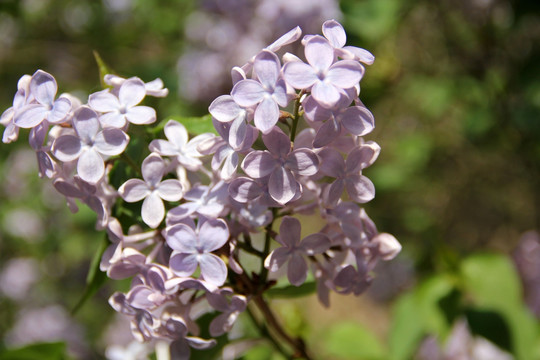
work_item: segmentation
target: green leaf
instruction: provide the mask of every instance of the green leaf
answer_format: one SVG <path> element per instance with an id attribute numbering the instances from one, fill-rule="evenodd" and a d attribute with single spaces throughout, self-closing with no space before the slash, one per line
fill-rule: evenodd
<path id="1" fill-rule="evenodd" d="M 349 322 L 344 322 L 331 327 L 325 340 L 324 339 L 325 348 L 330 356 L 328 358 L 368 360 L 379 360 L 387 359 L 387 354 L 379 340 L 374 334 L 364 327 L 357 323 Z"/>
<path id="2" fill-rule="evenodd" d="M 481 310 L 488 310 L 500 313 L 510 328 L 512 350 L 517 360 L 521 360 L 539 358 L 539 331 L 534 317 L 524 305 L 522 297 L 522 291 L 519 278 L 513 265 L 507 256 L 492 254 L 481 254 L 470 257 L 463 261 L 461 268 L 465 290 L 468 296 L 476 307 Z"/>
<path id="3" fill-rule="evenodd" d="M 100 79 L 100 83 L 103 89 L 111 87 L 105 83 L 104 80 L 104 76 L 107 74 L 113 74 L 114 72 L 108 67 L 99 54 L 95 49 L 93 52 L 93 54 L 98 67 Z"/>
<path id="4" fill-rule="evenodd" d="M 33 360 L 37 359 L 44 360 L 61 360 L 68 359 L 66 352 L 66 345 L 62 342 L 57 342 L 53 343 L 43 343 L 31 344 L 27 346 L 15 349 L 4 350 L 0 352 L 0 360 Z"/>
<path id="5" fill-rule="evenodd" d="M 316 291 L 316 284 L 313 280 L 313 282 L 308 282 L 301 285 L 297 287 L 297 286 L 290 285 L 282 287 L 277 287 L 272 288 L 265 292 L 265 294 L 272 298 L 293 298 L 306 296 L 311 294 Z"/>
<path id="6" fill-rule="evenodd" d="M 444 275 L 439 275 L 430 278 L 422 282 L 413 292 L 403 295 L 396 303 L 393 310 L 393 320 L 389 337 L 390 359 L 395 360 L 408 360 L 412 357 L 424 335 L 430 333 L 444 336 L 449 330 L 449 324 L 447 323 L 445 314 L 440 305 L 441 300 L 449 295 L 454 290 L 454 281 L 450 276 Z"/>
<path id="7" fill-rule="evenodd" d="M 89 270 L 86 281 L 87 285 L 83 294 L 81 298 L 74 307 L 72 311 L 72 315 L 76 314 L 85 303 L 90 298 L 101 288 L 108 278 L 107 278 L 106 274 L 99 269 L 101 258 L 109 244 L 108 236 L 104 236 L 91 262 Z"/>

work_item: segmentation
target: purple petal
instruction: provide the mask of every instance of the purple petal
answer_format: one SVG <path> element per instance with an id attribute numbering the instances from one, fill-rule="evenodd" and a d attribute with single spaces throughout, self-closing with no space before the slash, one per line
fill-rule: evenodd
<path id="1" fill-rule="evenodd" d="M 316 83 L 319 79 L 314 69 L 309 65 L 302 62 L 296 61 L 292 61 L 285 64 L 283 68 L 283 75 L 286 82 L 293 87 L 297 89 L 306 89 Z"/>
<path id="2" fill-rule="evenodd" d="M 158 184 L 156 190 L 160 198 L 167 201 L 178 201 L 182 198 L 183 194 L 183 187 L 181 182 L 175 179 L 167 179 Z"/>
<path id="3" fill-rule="evenodd" d="M 53 182 L 53 185 L 58 192 L 67 197 L 81 198 L 85 195 L 82 191 L 72 184 L 59 178 Z"/>
<path id="4" fill-rule="evenodd" d="M 301 224 L 299 220 L 295 218 L 289 216 L 285 216 L 280 226 L 279 240 L 285 247 L 293 248 L 300 244 L 301 230 Z"/>
<path id="5" fill-rule="evenodd" d="M 320 171 L 324 174 L 336 178 L 344 175 L 345 166 L 345 162 L 342 155 L 336 150 L 332 148 L 324 148 L 317 154 L 321 160 Z"/>
<path id="6" fill-rule="evenodd" d="M 303 109 L 304 107 L 305 116 L 308 120 L 313 121 L 318 121 L 316 122 L 323 121 L 329 119 L 332 115 L 332 111 L 321 106 L 319 104 L 312 96 L 308 96 L 302 103 Z"/>
<path id="7" fill-rule="evenodd" d="M 242 203 L 246 203 L 253 200 L 258 197 L 262 194 L 262 189 L 257 183 L 250 179 L 245 177 L 241 177 L 232 181 L 229 186 L 229 195 L 235 200 Z"/>
<path id="8" fill-rule="evenodd" d="M 268 151 L 252 151 L 245 157 L 243 161 L 241 166 L 245 173 L 249 176 L 253 178 L 260 178 L 264 177 L 268 175 L 273 171 L 276 164 L 275 160 L 272 156 Z"/>
<path id="9" fill-rule="evenodd" d="M 66 162 L 71 161 L 77 159 L 80 155 L 82 150 L 82 146 L 81 142 L 79 138 L 73 135 L 62 135 L 55 140 L 52 147 L 52 152 L 57 159 L 61 161 Z"/>
<path id="10" fill-rule="evenodd" d="M 286 107 L 287 106 L 289 101 L 289 97 L 287 93 L 287 85 L 284 79 L 279 79 L 273 92 L 272 97 L 276 102 L 276 103 L 282 107 Z"/>
<path id="11" fill-rule="evenodd" d="M 104 162 L 100 155 L 94 150 L 90 148 L 82 152 L 79 158 L 77 165 L 77 173 L 83 180 L 92 184 L 96 184 L 103 176 L 105 171 Z"/>
<path id="12" fill-rule="evenodd" d="M 139 179 L 130 179 L 123 183 L 118 190 L 120 196 L 126 201 L 131 203 L 139 201 L 143 199 L 149 195 L 150 191 L 146 183 Z"/>
<path id="13" fill-rule="evenodd" d="M 308 40 L 305 46 L 305 55 L 307 60 L 313 67 L 319 71 L 323 71 L 329 68 L 332 64 L 334 60 L 334 50 L 332 46 L 327 40 L 320 36 L 314 36 Z"/>
<path id="14" fill-rule="evenodd" d="M 94 148 L 100 153 L 109 156 L 113 156 L 121 154 L 127 146 L 129 141 L 129 136 L 119 129 L 111 128 L 106 128 L 101 132 L 99 132 L 95 138 L 94 143 Z"/>
<path id="15" fill-rule="evenodd" d="M 364 67 L 357 62 L 352 60 L 341 60 L 332 65 L 328 71 L 327 75 L 325 79 L 340 88 L 345 89 L 351 88 L 358 84 L 362 77 L 365 71 Z"/>
<path id="16" fill-rule="evenodd" d="M 198 265 L 197 255 L 191 254 L 179 253 L 173 252 L 170 259 L 169 265 L 171 270 L 177 275 L 182 277 L 186 277 L 192 275 L 195 271 Z"/>
<path id="17" fill-rule="evenodd" d="M 41 70 L 37 70 L 32 76 L 32 79 L 30 83 L 30 89 L 31 93 L 38 102 L 43 105 L 47 106 L 52 105 L 57 91 L 57 85 L 56 81 L 52 75 Z"/>
<path id="18" fill-rule="evenodd" d="M 166 235 L 166 241 L 169 246 L 174 250 L 185 253 L 190 253 L 195 252 L 198 245 L 198 239 L 197 235 L 193 229 L 185 224 L 180 223 L 172 226 L 167 230 Z"/>
<path id="19" fill-rule="evenodd" d="M 217 120 L 221 122 L 229 122 L 237 118 L 241 110 L 237 103 L 233 99 L 230 95 L 222 95 L 217 98 L 210 104 L 209 111 L 212 116 Z"/>
<path id="20" fill-rule="evenodd" d="M 90 145 L 93 141 L 100 128 L 100 124 L 98 120 L 96 112 L 90 108 L 85 106 L 82 106 L 75 112 L 73 122 L 73 126 L 79 136 L 83 142 Z"/>
<path id="21" fill-rule="evenodd" d="M 291 43 L 294 42 L 299 39 L 302 33 L 301 28 L 297 26 L 286 33 L 279 38 L 267 47 L 268 50 L 273 51 L 277 51 L 282 47 Z"/>
<path id="22" fill-rule="evenodd" d="M 149 150 L 153 152 L 155 152 L 163 156 L 176 156 L 178 153 L 178 149 L 170 142 L 166 140 L 160 139 L 155 139 L 150 142 L 149 146 Z"/>
<path id="23" fill-rule="evenodd" d="M 362 175 L 354 175 L 356 176 L 351 176 L 346 179 L 346 185 L 347 191 L 352 200 L 361 203 L 365 203 L 371 201 L 375 196 L 375 188 L 372 182 L 366 177 Z"/>
<path id="24" fill-rule="evenodd" d="M 282 131 L 278 127 L 271 132 L 262 136 L 262 139 L 269 152 L 276 157 L 284 159 L 289 153 L 291 149 L 291 142 L 289 137 Z"/>
<path id="25" fill-rule="evenodd" d="M 146 106 L 137 106 L 129 109 L 125 114 L 126 119 L 133 124 L 139 125 L 150 124 L 156 121 L 156 112 L 153 108 Z"/>
<path id="26" fill-rule="evenodd" d="M 99 120 L 103 127 L 123 128 L 126 124 L 126 119 L 125 115 L 115 111 L 114 111 L 107 113 L 99 117 Z"/>
<path id="27" fill-rule="evenodd" d="M 229 131 L 229 143 L 233 149 L 239 149 L 246 138 L 248 127 L 245 121 L 244 117 L 237 117 L 231 124 Z"/>
<path id="28" fill-rule="evenodd" d="M 375 57 L 369 51 L 362 48 L 351 46 L 346 46 L 342 49 L 354 54 L 354 59 L 358 60 L 368 65 L 370 65 L 374 63 Z"/>
<path id="29" fill-rule="evenodd" d="M 287 170 L 282 167 L 277 167 L 270 176 L 268 186 L 270 196 L 277 202 L 281 204 L 284 204 L 293 199 L 296 194 L 297 188 L 297 184 L 295 179 L 291 171 Z"/>
<path id="30" fill-rule="evenodd" d="M 359 136 L 363 136 L 373 131 L 375 125 L 374 122 L 374 118 L 371 112 L 367 108 L 359 106 L 353 106 L 355 107 L 350 107 L 340 114 L 339 118 L 345 128 L 350 131 L 354 135 Z"/>
<path id="31" fill-rule="evenodd" d="M 317 133 L 313 142 L 313 148 L 320 148 L 325 146 L 329 144 L 333 141 L 337 139 L 341 133 L 342 128 L 339 122 L 333 117 L 332 117 L 327 121 L 318 129 Z"/>
<path id="32" fill-rule="evenodd" d="M 374 163 L 379 155 L 381 150 L 380 146 L 376 143 L 372 141 L 369 141 L 352 150 L 347 157 L 346 167 L 348 172 L 356 172 L 368 167 Z"/>
<path id="33" fill-rule="evenodd" d="M 107 90 L 103 90 L 98 92 L 94 93 L 89 96 L 88 103 L 91 108 L 99 112 L 106 113 L 119 110 L 121 107 L 120 103 L 117 97 L 112 94 Z"/>
<path id="34" fill-rule="evenodd" d="M 329 81 L 318 81 L 313 85 L 312 90 L 312 95 L 315 100 L 323 107 L 330 108 L 336 105 L 341 98 L 341 94 L 337 88 Z"/>
<path id="35" fill-rule="evenodd" d="M 300 175 L 306 176 L 310 176 L 316 174 L 318 170 L 319 164 L 319 160 L 316 154 L 312 151 L 308 149 L 302 148 L 293 151 L 288 155 L 286 163 L 287 167 L 296 173 Z"/>
<path id="36" fill-rule="evenodd" d="M 331 243 L 329 239 L 325 234 L 320 233 L 316 233 L 308 236 L 304 238 L 301 242 L 301 246 L 304 251 L 307 255 L 313 255 L 323 253 L 330 248 Z"/>
<path id="37" fill-rule="evenodd" d="M 132 288 L 129 292 L 127 298 L 131 306 L 140 309 L 149 309 L 155 306 L 154 302 L 148 298 L 155 293 L 148 287 L 144 285 L 139 285 Z"/>
<path id="38" fill-rule="evenodd" d="M 162 158 L 156 153 L 152 153 L 146 157 L 142 164 L 141 170 L 144 179 L 149 185 L 154 187 L 158 185 L 162 178 L 164 174 L 165 169 L 165 165 Z"/>
<path id="39" fill-rule="evenodd" d="M 142 206 L 141 213 L 143 221 L 151 228 L 156 228 L 160 224 L 163 219 L 165 215 L 165 210 L 163 202 L 158 193 L 154 191 L 149 194 L 144 200 Z"/>
<path id="40" fill-rule="evenodd" d="M 341 24 L 336 21 L 332 19 L 327 21 L 323 24 L 322 31 L 324 35 L 329 41 L 332 46 L 336 48 L 340 48 L 344 46 L 346 42 L 346 34 Z"/>
<path id="41" fill-rule="evenodd" d="M 226 224 L 223 220 L 219 219 L 212 219 L 205 222 L 201 227 L 199 231 L 199 235 L 200 249 L 206 252 L 210 252 L 218 249 L 222 247 L 227 241 L 229 237 L 229 232 L 228 228 Z"/>
<path id="42" fill-rule="evenodd" d="M 332 206 L 336 205 L 339 200 L 342 196 L 345 185 L 345 181 L 342 179 L 336 179 L 332 184 L 328 185 L 328 186 L 325 193 L 325 200 L 326 204 Z"/>
<path id="43" fill-rule="evenodd" d="M 256 109 L 254 116 L 254 122 L 255 126 L 265 134 L 271 131 L 277 122 L 279 118 L 279 109 L 278 104 L 274 101 L 272 97 L 266 97 L 259 104 Z"/>
<path id="44" fill-rule="evenodd" d="M 188 133 L 186 129 L 182 124 L 178 122 L 173 120 L 169 120 L 164 128 L 164 132 L 168 140 L 173 144 L 179 149 L 183 148 L 188 142 Z"/>
<path id="45" fill-rule="evenodd" d="M 307 275 L 307 270 L 308 270 L 306 262 L 303 257 L 297 254 L 293 254 L 291 258 L 288 263 L 287 276 L 290 283 L 295 286 L 300 286 L 305 282 Z"/>
<path id="46" fill-rule="evenodd" d="M 32 128 L 40 124 L 44 120 L 47 115 L 47 110 L 43 105 L 37 104 L 31 104 L 25 106 L 20 110 L 15 112 L 14 121 L 15 125 L 22 128 Z"/>
<path id="47" fill-rule="evenodd" d="M 210 348 L 216 345 L 217 341 L 214 339 L 207 340 L 197 337 L 192 336 L 188 336 L 185 338 L 189 345 L 195 349 L 202 350 Z M 189 358 L 189 353 L 187 358 L 188 360 Z"/>
<path id="48" fill-rule="evenodd" d="M 261 84 L 255 80 L 247 79 L 239 82 L 232 88 L 231 94 L 234 100 L 238 105 L 246 107 L 252 106 L 262 101 L 266 92 Z"/>
<path id="49" fill-rule="evenodd" d="M 49 113 L 48 117 L 48 121 L 53 124 L 58 124 L 64 122 L 72 106 L 70 100 L 64 97 L 61 97 L 53 103 L 53 107 Z"/>
<path id="50" fill-rule="evenodd" d="M 267 257 L 264 262 L 264 266 L 271 272 L 276 272 L 287 262 L 291 255 L 290 249 L 283 247 L 279 247 L 272 251 Z"/>
<path id="51" fill-rule="evenodd" d="M 144 98 L 146 94 L 145 84 L 140 79 L 136 78 L 132 78 L 125 81 L 121 86 L 119 92 L 119 99 L 121 104 L 126 107 L 130 108 L 140 103 Z"/>
<path id="52" fill-rule="evenodd" d="M 254 70 L 257 77 L 260 82 L 267 91 L 274 88 L 278 79 L 281 66 L 279 59 L 276 54 L 268 50 L 263 50 L 255 57 L 254 64 Z"/>
<path id="53" fill-rule="evenodd" d="M 199 256 L 199 263 L 201 270 L 201 274 L 205 281 L 206 281 L 217 286 L 223 285 L 227 277 L 227 268 L 223 261 L 217 256 L 210 253 L 206 253 Z"/>

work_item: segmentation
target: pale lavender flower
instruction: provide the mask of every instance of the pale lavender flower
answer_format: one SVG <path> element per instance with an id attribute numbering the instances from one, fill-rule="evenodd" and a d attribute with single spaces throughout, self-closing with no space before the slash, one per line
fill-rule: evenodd
<path id="1" fill-rule="evenodd" d="M 100 131 L 100 124 L 96 112 L 88 107 L 82 106 L 76 111 L 73 121 L 73 126 L 77 136 L 73 135 L 63 135 L 57 138 L 52 147 L 52 151 L 55 157 L 61 161 L 66 162 L 77 160 L 77 172 L 81 178 L 91 184 L 95 184 L 101 180 L 105 173 L 104 161 L 103 156 L 112 156 L 121 154 L 125 149 L 129 141 L 129 136 L 119 129 L 115 129 L 107 128 Z"/>
<path id="2" fill-rule="evenodd" d="M 209 107 L 209 111 L 215 120 L 221 123 L 231 123 L 228 126 L 226 131 L 227 135 L 221 134 L 220 130 L 224 125 L 214 123 L 215 128 L 234 150 L 242 146 L 246 139 L 246 136 L 250 135 L 249 126 L 247 123 L 252 116 L 252 110 L 245 107 L 242 107 L 235 102 L 232 96 L 228 95 L 222 95 L 214 100 Z"/>
<path id="3" fill-rule="evenodd" d="M 357 61 L 351 60 L 342 60 L 334 63 L 334 50 L 328 41 L 320 36 L 315 36 L 308 40 L 305 46 L 305 55 L 309 64 L 297 61 L 291 61 L 285 64 L 283 70 L 283 75 L 286 82 L 296 89 L 311 89 L 311 93 L 314 99 L 323 107 L 330 108 L 336 105 L 339 101 L 344 90 L 352 88 L 359 83 L 364 73 L 364 69 Z"/>
<path id="4" fill-rule="evenodd" d="M 19 79 L 16 93 L 13 100 L 13 106 L 9 108 L 3 112 L 0 118 L 0 123 L 7 128 L 4 131 L 2 141 L 5 143 L 10 143 L 17 140 L 19 132 L 19 128 L 14 122 L 14 116 L 16 112 L 23 108 L 26 104 L 28 99 L 30 82 L 32 77 L 29 75 L 24 75 Z"/>
<path id="5" fill-rule="evenodd" d="M 56 81 L 52 75 L 41 70 L 37 70 L 32 76 L 29 86 L 30 93 L 25 96 L 32 96 L 34 100 L 23 107 L 14 114 L 14 122 L 16 126 L 24 128 L 32 128 L 38 125 L 45 120 L 49 123 L 56 124 L 62 123 L 66 118 L 71 108 L 71 103 L 66 97 L 61 97 L 55 100 L 58 87 Z"/>
<path id="6" fill-rule="evenodd" d="M 350 94 L 343 93 L 339 100 L 333 108 L 328 109 L 320 105 L 312 96 L 308 96 L 303 102 L 302 105 L 305 111 L 305 118 L 311 121 L 326 121 L 318 130 L 313 143 L 314 148 L 319 148 L 329 144 L 342 134 L 342 128 L 344 128 L 350 133 L 356 136 L 363 136 L 371 132 L 374 128 L 374 118 L 370 111 L 364 106 L 356 106 L 348 107 L 352 100 Z"/>
<path id="7" fill-rule="evenodd" d="M 276 239 L 282 246 L 272 251 L 264 261 L 264 266 L 272 272 L 276 271 L 286 263 L 288 264 L 287 273 L 288 280 L 292 285 L 299 286 L 304 283 L 307 276 L 308 267 L 304 257 L 323 253 L 328 250 L 331 244 L 329 239 L 325 234 L 319 233 L 312 234 L 306 237 L 301 240 L 301 226 L 300 221 L 293 217 L 285 216 L 280 226 L 280 232 Z"/>
<path id="8" fill-rule="evenodd" d="M 167 225 L 173 224 L 195 213 L 208 218 L 216 218 L 222 215 L 227 204 L 228 191 L 226 182 L 220 181 L 219 182 L 210 186 L 200 185 L 194 186 L 183 195 L 186 202 L 168 211 L 167 216 Z"/>
<path id="9" fill-rule="evenodd" d="M 163 159 L 156 153 L 151 153 L 143 162 L 141 169 L 144 180 L 136 179 L 130 179 L 120 186 L 118 192 L 123 199 L 128 202 L 137 202 L 144 199 L 141 211 L 142 218 L 145 223 L 152 228 L 156 228 L 161 222 L 165 215 L 165 208 L 162 200 L 171 201 L 179 201 L 183 195 L 183 187 L 179 180 L 172 179 L 162 180 L 165 170 L 165 165 Z"/>
<path id="10" fill-rule="evenodd" d="M 269 176 L 268 185 L 269 194 L 275 201 L 281 204 L 285 204 L 291 200 L 301 191 L 296 176 L 310 176 L 316 174 L 319 165 L 319 161 L 316 154 L 310 150 L 305 148 L 298 149 L 291 151 L 291 143 L 289 137 L 282 132 L 279 128 L 275 127 L 273 131 L 261 137 L 268 150 L 260 151 L 252 151 L 245 157 L 242 163 L 242 168 L 246 174 L 252 178 L 258 179 Z"/>
<path id="11" fill-rule="evenodd" d="M 346 35 L 345 31 L 340 23 L 333 19 L 325 22 L 322 27 L 322 32 L 329 42 L 334 48 L 335 54 L 343 59 L 357 60 L 368 65 L 373 64 L 375 57 L 368 51 L 362 48 L 351 46 L 345 46 L 346 42 Z M 312 36 L 306 36 L 303 40 L 304 43 L 309 40 Z"/>
<path id="12" fill-rule="evenodd" d="M 183 124 L 173 120 L 169 120 L 164 127 L 164 131 L 165 135 L 168 140 L 158 139 L 152 140 L 149 145 L 150 151 L 160 154 L 158 155 L 175 157 L 180 164 L 190 171 L 198 171 L 202 164 L 201 160 L 199 158 L 202 156 L 197 149 L 200 143 L 212 136 L 211 134 L 201 134 L 188 141 L 188 133 Z"/>
<path id="13" fill-rule="evenodd" d="M 88 101 L 89 106 L 98 112 L 103 113 L 98 119 L 104 127 L 123 128 L 128 122 L 139 125 L 150 124 L 156 121 L 156 113 L 153 108 L 146 106 L 137 106 L 144 98 L 146 94 L 146 89 L 144 83 L 139 78 L 132 78 L 123 82 L 118 91 L 118 97 L 107 90 L 103 90 L 90 95 Z"/>
<path id="14" fill-rule="evenodd" d="M 288 103 L 287 92 L 285 81 L 280 76 L 281 67 L 279 59 L 274 53 L 268 50 L 263 50 L 255 57 L 254 64 L 254 72 L 258 81 L 249 79 L 240 81 L 233 87 L 231 94 L 235 102 L 241 106 L 246 107 L 256 106 L 254 117 L 255 126 L 265 134 L 269 133 L 277 122 L 279 118 L 279 106 L 286 107 Z"/>
<path id="15" fill-rule="evenodd" d="M 357 269 L 351 265 L 347 265 L 339 271 L 333 281 L 336 291 L 343 294 L 347 294 L 352 292 L 355 295 L 359 295 L 365 291 L 368 287 L 372 280 L 368 273 L 368 270 L 366 266 L 362 266 Z"/>
<path id="16" fill-rule="evenodd" d="M 116 291 L 109 299 L 109 303 L 113 309 L 132 318 L 130 325 L 133 336 L 140 342 L 151 340 L 154 336 L 154 329 L 159 325 L 159 321 L 147 310 L 137 308 L 131 305 L 127 299 L 125 294 Z"/>
<path id="17" fill-rule="evenodd" d="M 189 276 L 193 274 L 199 265 L 200 266 L 202 278 L 206 281 L 215 285 L 220 286 L 225 282 L 227 275 L 227 268 L 224 262 L 211 252 L 222 247 L 227 241 L 229 237 L 229 231 L 225 222 L 220 219 L 211 219 L 204 222 L 199 218 L 199 225 L 194 229 L 184 224 L 176 224 L 169 228 L 166 233 L 166 240 L 168 245 L 174 250 L 171 256 L 169 265 L 172 271 L 179 276 Z"/>
<path id="18" fill-rule="evenodd" d="M 375 195 L 375 188 L 372 182 L 368 178 L 361 174 L 361 171 L 365 165 L 371 162 L 373 154 L 362 150 L 362 147 L 356 147 L 347 156 L 345 161 L 339 152 L 332 148 L 325 148 L 318 153 L 321 160 L 320 171 L 326 175 L 336 178 L 334 182 L 328 186 L 326 193 L 326 202 L 330 205 L 335 205 L 340 198 L 345 188 L 351 200 L 361 203 L 367 202 L 373 199 Z"/>
<path id="19" fill-rule="evenodd" d="M 234 295 L 231 289 L 221 289 L 217 292 L 208 292 L 206 295 L 208 302 L 215 310 L 223 312 L 211 321 L 209 330 L 211 335 L 215 337 L 219 336 L 231 330 L 239 315 L 246 309 L 247 303 L 247 298 L 242 295 Z M 228 301 L 227 297 L 231 297 L 230 301 Z"/>
<path id="20" fill-rule="evenodd" d="M 33 258 L 13 258 L 4 265 L 0 273 L 0 294 L 8 297 L 13 300 L 20 301 L 25 299 L 34 285 L 40 278 L 39 263 Z"/>
<path id="21" fill-rule="evenodd" d="M 144 84 L 147 96 L 162 97 L 166 97 L 169 93 L 168 89 L 164 87 L 163 81 L 159 77 L 154 80 Z M 108 85 L 112 86 L 116 88 L 120 88 L 126 80 L 135 79 L 141 79 L 134 77 L 127 79 L 111 74 L 106 74 L 104 77 L 104 82 Z"/>

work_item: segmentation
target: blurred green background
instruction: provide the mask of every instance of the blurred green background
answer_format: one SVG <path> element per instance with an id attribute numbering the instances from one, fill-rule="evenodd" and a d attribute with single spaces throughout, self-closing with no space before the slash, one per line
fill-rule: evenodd
<path id="1" fill-rule="evenodd" d="M 375 183 L 378 196 L 365 208 L 380 230 L 394 234 L 403 245 L 403 252 L 395 261 L 381 265 L 371 291 L 360 298 L 333 296 L 331 309 L 323 309 L 314 298 L 283 302 L 277 307 L 289 330 L 302 334 L 323 359 L 411 359 L 427 335 L 434 335 L 442 348 L 457 320 L 466 318 L 473 334 L 485 338 L 518 360 L 540 359 L 539 324 L 533 312 L 540 304 L 540 255 L 536 234 L 525 232 L 540 229 L 540 1 L 481 0 L 368 0 L 316 1 L 319 13 L 302 13 L 295 1 L 275 1 L 281 28 L 275 30 L 249 12 L 258 10 L 263 1 L 85 0 L 0 0 L 0 110 L 10 107 L 19 77 L 41 68 L 56 76 L 60 91 L 73 92 L 83 98 L 100 87 L 98 72 L 92 53 L 95 49 L 120 76 L 139 76 L 147 82 L 159 76 L 171 91 L 166 99 L 150 99 L 161 120 L 173 115 L 204 115 L 214 96 L 230 91 L 228 72 L 217 71 L 239 65 L 263 46 L 294 26 L 296 18 L 307 33 L 319 32 L 324 19 L 337 17 L 348 33 L 348 44 L 366 48 L 377 57 L 361 82 L 361 99 L 376 117 L 376 130 L 366 138 L 378 142 L 383 150 L 376 164 L 364 172 Z M 114 316 L 106 301 L 118 284 L 109 283 L 73 318 L 68 313 L 82 294 L 88 266 L 104 235 L 93 230 L 94 217 L 87 208 L 72 216 L 48 182 L 38 179 L 34 156 L 22 136 L 16 144 L 0 145 L 0 271 L 17 258 L 32 278 L 22 298 L 0 286 L 0 348 L 24 344 L 15 331 L 27 314 L 36 309 L 56 310 L 74 340 L 63 336 L 35 341 L 65 340 L 76 358 L 102 358 L 105 346 L 104 334 Z M 226 19 L 260 35 L 258 39 L 235 41 L 237 48 L 229 48 L 226 56 L 222 40 L 212 38 L 211 26 L 227 28 Z M 192 65 L 202 58 L 209 60 L 194 72 L 197 76 L 220 76 L 219 81 L 210 79 L 206 88 L 196 79 L 187 79 Z M 255 349 L 250 358 L 271 358 L 267 350 Z M 287 17 L 288 6 L 301 15 Z"/>

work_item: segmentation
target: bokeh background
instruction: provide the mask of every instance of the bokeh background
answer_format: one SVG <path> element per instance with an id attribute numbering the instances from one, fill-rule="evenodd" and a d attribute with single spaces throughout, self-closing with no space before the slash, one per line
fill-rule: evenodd
<path id="1" fill-rule="evenodd" d="M 376 130 L 366 138 L 377 141 L 383 150 L 376 164 L 364 172 L 375 184 L 378 196 L 365 208 L 380 230 L 394 234 L 404 247 L 396 260 L 380 265 L 371 289 L 360 297 L 332 296 L 330 309 L 323 308 L 314 297 L 292 300 L 276 300 L 276 308 L 290 332 L 301 334 L 320 359 L 449 359 L 459 346 L 489 349 L 491 355 L 470 359 L 540 359 L 540 242 L 536 232 L 540 227 L 540 2 L 533 0 L 259 0 L 0 0 L 0 110 L 10 107 L 19 77 L 40 68 L 56 76 L 60 90 L 77 94 L 82 98 L 101 87 L 93 50 L 121 76 L 139 76 L 147 82 L 159 76 L 171 92 L 166 99 L 149 99 L 161 118 L 204 115 L 212 99 L 230 90 L 230 67 L 241 64 L 285 32 L 299 24 L 306 33 L 319 33 L 324 20 L 334 18 L 342 22 L 348 34 L 348 44 L 366 48 L 377 57 L 361 82 L 361 99 L 376 117 Z M 129 344 L 129 329 L 107 304 L 109 294 L 127 284 L 108 282 L 76 315 L 69 314 L 84 291 L 89 264 L 104 235 L 94 230 L 94 215 L 85 208 L 72 215 L 47 181 L 38 179 L 34 155 L 22 136 L 16 144 L 0 145 L 0 359 L 9 358 L 11 349 L 34 343 L 55 342 L 65 343 L 71 358 L 102 359 L 109 344 Z M 245 354 L 246 359 L 280 358 L 262 345 Z M 62 358 L 62 346 L 47 347 L 53 359 Z"/>

